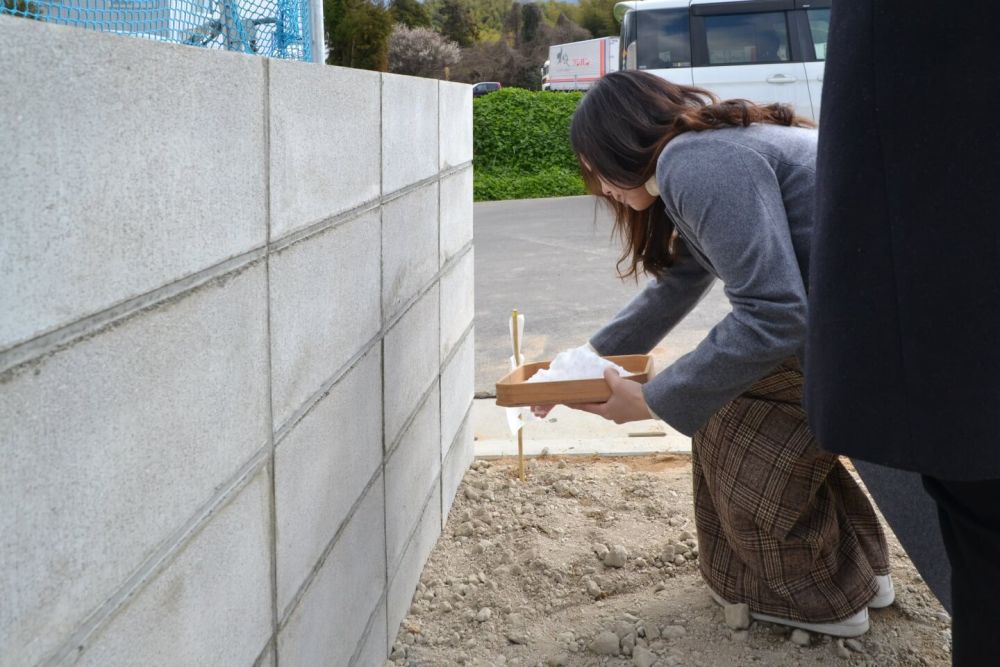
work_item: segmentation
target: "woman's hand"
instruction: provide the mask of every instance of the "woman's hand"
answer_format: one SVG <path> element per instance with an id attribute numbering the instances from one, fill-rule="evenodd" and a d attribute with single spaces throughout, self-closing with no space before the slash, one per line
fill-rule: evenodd
<path id="1" fill-rule="evenodd" d="M 604 377 L 612 392 L 610 398 L 604 403 L 575 404 L 570 407 L 595 414 L 620 424 L 633 421 L 647 420 L 652 418 L 649 408 L 646 402 L 639 383 L 622 377 L 613 368 L 605 368 Z"/>

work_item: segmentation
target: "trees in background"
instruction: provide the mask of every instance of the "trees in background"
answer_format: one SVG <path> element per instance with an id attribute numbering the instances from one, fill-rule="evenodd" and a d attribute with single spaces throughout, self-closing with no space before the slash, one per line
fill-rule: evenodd
<path id="1" fill-rule="evenodd" d="M 453 65 L 458 62 L 460 55 L 459 47 L 439 34 L 426 27 L 409 28 L 401 23 L 396 25 L 390 37 L 388 54 L 389 72 L 426 77 L 445 78 L 445 68 Z"/>
<path id="2" fill-rule="evenodd" d="M 564 13 L 559 13 L 553 25 L 549 23 L 543 7 L 535 3 L 512 2 L 503 21 L 501 38 L 490 42 L 481 42 L 462 50 L 461 59 L 452 70 L 453 79 L 470 83 L 483 80 L 498 81 L 504 85 L 533 89 L 540 89 L 541 79 L 540 67 L 547 58 L 549 45 L 577 41 L 590 38 L 592 33 L 577 24 Z"/>
<path id="3" fill-rule="evenodd" d="M 595 37 L 614 35 L 618 34 L 618 24 L 613 14 L 614 6 L 620 0 L 580 0 L 577 19 L 578 24 L 587 30 Z"/>
<path id="4" fill-rule="evenodd" d="M 444 68 L 452 63 L 454 54 L 451 44 L 461 47 L 458 60 L 450 69 L 451 79 L 468 82 L 485 80 L 499 81 L 506 86 L 536 88 L 540 86 L 540 67 L 548 57 L 548 46 L 618 33 L 618 27 L 613 15 L 614 0 L 580 0 L 578 4 L 549 0 L 538 2 L 515 0 L 340 0 L 324 0 L 324 21 L 330 64 L 439 77 L 445 76 Z M 393 31 L 396 24 L 404 26 L 407 30 L 424 29 L 420 33 Z M 442 38 L 436 40 L 430 31 Z"/>
<path id="5" fill-rule="evenodd" d="M 381 71 L 386 71 L 388 64 L 388 43 L 392 28 L 392 17 L 388 8 L 382 4 L 366 0 L 324 0 L 324 26 L 328 51 L 327 64 Z"/>
<path id="6" fill-rule="evenodd" d="M 468 47 L 476 42 L 478 35 L 478 28 L 475 18 L 463 0 L 443 0 L 440 8 L 441 34 L 446 38 L 456 43 L 462 47 Z"/>
<path id="7" fill-rule="evenodd" d="M 404 25 L 409 28 L 423 27 L 427 28 L 431 28 L 431 15 L 426 6 L 418 0 L 391 0 L 389 8 L 395 23 Z"/>
<path id="8" fill-rule="evenodd" d="M 542 11 L 535 2 L 520 6 L 521 20 L 520 33 L 521 43 L 533 43 L 539 35 L 539 31 L 543 23 L 543 18 Z"/>

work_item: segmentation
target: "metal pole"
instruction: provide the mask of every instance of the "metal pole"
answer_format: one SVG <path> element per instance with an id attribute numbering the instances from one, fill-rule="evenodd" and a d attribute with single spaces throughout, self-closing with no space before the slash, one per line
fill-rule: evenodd
<path id="1" fill-rule="evenodd" d="M 325 31 L 323 11 L 323 0 L 311 0 L 310 5 L 311 44 L 312 52 L 312 62 L 321 64 L 325 63 L 326 54 L 325 51 Z"/>

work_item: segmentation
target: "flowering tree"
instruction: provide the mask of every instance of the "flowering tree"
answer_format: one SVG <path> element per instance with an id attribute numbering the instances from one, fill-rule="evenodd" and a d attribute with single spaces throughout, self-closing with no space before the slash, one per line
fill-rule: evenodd
<path id="1" fill-rule="evenodd" d="M 423 27 L 409 28 L 402 24 L 397 24 L 394 28 L 389 40 L 389 72 L 435 78 L 444 78 L 445 67 L 453 65 L 459 60 L 460 52 L 457 44 L 446 39 L 432 30 Z"/>

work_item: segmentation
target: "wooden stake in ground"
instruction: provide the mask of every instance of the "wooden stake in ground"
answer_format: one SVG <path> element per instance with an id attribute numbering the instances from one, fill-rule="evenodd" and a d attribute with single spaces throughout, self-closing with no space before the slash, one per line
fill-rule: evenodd
<path id="1" fill-rule="evenodd" d="M 515 368 L 521 365 L 520 346 L 518 331 L 518 312 L 515 308 L 512 312 L 513 355 Z M 519 477 L 522 482 L 526 479 L 525 473 L 523 439 L 523 433 L 524 425 L 523 420 L 517 430 L 518 448 L 518 461 Z"/>

